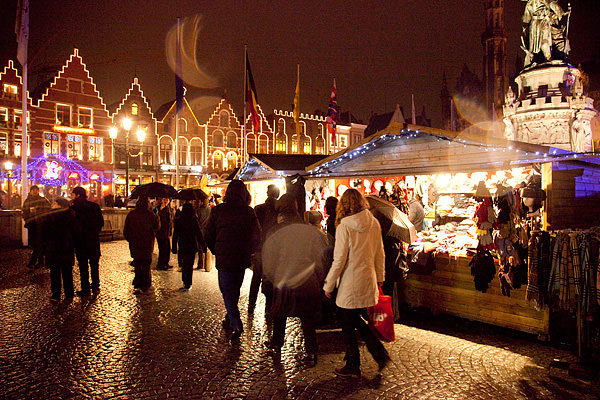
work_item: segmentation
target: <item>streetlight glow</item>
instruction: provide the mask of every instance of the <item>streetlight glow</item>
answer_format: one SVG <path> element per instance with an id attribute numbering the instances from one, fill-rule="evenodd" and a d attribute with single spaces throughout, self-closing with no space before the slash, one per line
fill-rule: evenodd
<path id="1" fill-rule="evenodd" d="M 5 170 L 9 171 L 12 170 L 13 165 L 11 161 L 6 161 L 4 164 Z"/>
<path id="2" fill-rule="evenodd" d="M 123 128 L 128 131 L 131 129 L 132 123 L 130 119 L 128 118 L 124 118 L 122 121 Z"/>
<path id="3" fill-rule="evenodd" d="M 143 142 L 145 139 L 146 132 L 142 129 L 138 129 L 136 133 L 137 137 L 139 142 Z"/>
<path id="4" fill-rule="evenodd" d="M 109 129 L 109 137 L 114 140 L 115 139 L 117 138 L 118 129 L 114 126 Z"/>

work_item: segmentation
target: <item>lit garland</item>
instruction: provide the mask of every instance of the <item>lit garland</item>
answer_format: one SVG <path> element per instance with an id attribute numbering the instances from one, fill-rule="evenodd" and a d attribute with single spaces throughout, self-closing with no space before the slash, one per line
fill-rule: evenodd
<path id="1" fill-rule="evenodd" d="M 66 185 L 69 179 L 79 180 L 82 183 L 97 181 L 103 184 L 111 182 L 111 180 L 104 177 L 104 174 L 90 171 L 83 167 L 78 163 L 63 156 L 57 155 L 50 158 L 42 156 L 30 162 L 27 167 L 29 174 L 29 179 L 36 183 L 40 183 L 45 186 L 62 186 Z M 20 178 L 12 178 L 20 181 L 21 172 L 21 168 L 17 167 L 12 171 L 14 176 Z M 3 179 L 5 174 L 3 173 Z"/>

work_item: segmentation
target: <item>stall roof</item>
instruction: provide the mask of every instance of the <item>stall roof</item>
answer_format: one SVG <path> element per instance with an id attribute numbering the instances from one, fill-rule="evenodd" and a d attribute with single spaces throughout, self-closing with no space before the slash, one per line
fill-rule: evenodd
<path id="1" fill-rule="evenodd" d="M 234 178 L 246 181 L 250 181 L 274 179 L 284 176 L 298 174 L 306 175 L 306 166 L 317 163 L 326 157 L 325 155 L 291 154 L 249 154 L 249 159 L 240 169 Z"/>
<path id="2" fill-rule="evenodd" d="M 521 142 L 509 141 L 481 133 L 464 133 L 392 122 L 384 129 L 368 137 L 356 144 L 307 167 L 308 176 L 313 178 L 334 177 L 379 176 L 491 171 L 546 162 L 589 158 L 589 155 L 573 153 L 560 149 Z"/>

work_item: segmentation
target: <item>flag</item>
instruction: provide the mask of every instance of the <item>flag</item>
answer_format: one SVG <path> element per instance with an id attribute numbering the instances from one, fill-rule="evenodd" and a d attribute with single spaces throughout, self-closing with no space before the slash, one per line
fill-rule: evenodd
<path id="1" fill-rule="evenodd" d="M 337 94 L 337 90 L 336 85 L 335 80 L 334 81 L 330 98 L 328 108 L 328 114 L 326 120 L 326 124 L 327 128 L 331 135 L 331 144 L 336 146 L 336 128 L 338 113 Z"/>
<path id="2" fill-rule="evenodd" d="M 299 68 L 299 64 L 298 66 L 298 70 L 297 83 L 295 91 L 293 107 L 293 117 L 295 124 L 295 129 L 298 141 L 300 140 L 300 136 L 299 115 L 299 105 L 300 97 Z"/>
<path id="3" fill-rule="evenodd" d="M 261 123 L 257 107 L 258 103 L 256 91 L 248 57 L 246 53 L 246 73 L 245 92 L 246 100 L 250 114 L 253 128 L 255 132 L 259 132 Z"/>
<path id="4" fill-rule="evenodd" d="M 17 60 L 24 66 L 27 62 L 27 55 L 29 32 L 29 0 L 19 0 L 17 10 L 15 28 L 15 32 L 17 39 L 18 46 L 17 51 Z"/>
<path id="5" fill-rule="evenodd" d="M 178 17 L 176 47 L 177 45 L 176 54 L 176 74 L 175 78 L 176 88 L 176 113 L 179 114 L 183 107 L 184 90 L 184 86 L 182 76 L 182 61 L 181 48 L 182 44 L 181 37 L 180 21 Z"/>

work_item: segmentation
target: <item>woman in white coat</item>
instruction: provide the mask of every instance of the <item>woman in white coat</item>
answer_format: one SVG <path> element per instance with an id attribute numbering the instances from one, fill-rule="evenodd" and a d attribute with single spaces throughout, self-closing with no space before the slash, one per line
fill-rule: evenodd
<path id="1" fill-rule="evenodd" d="M 349 377 L 360 377 L 360 356 L 356 334 L 356 330 L 361 335 L 369 351 L 377 363 L 380 371 L 386 366 L 390 359 L 385 347 L 371 331 L 361 316 L 364 309 L 377 304 L 379 291 L 378 287 L 384 282 L 384 263 L 385 259 L 380 225 L 370 212 L 366 199 L 355 189 L 347 189 L 341 198 L 337 206 L 335 243 L 333 264 L 325 280 L 324 291 L 326 296 L 330 297 L 337 283 L 338 287 L 336 303 L 340 309 L 343 335 L 346 347 L 345 366 L 334 369 L 337 375 Z"/>

